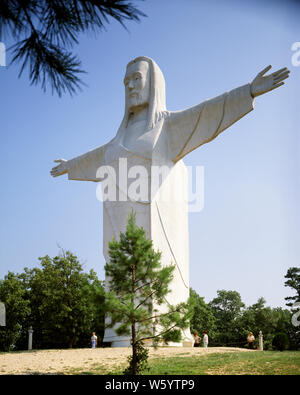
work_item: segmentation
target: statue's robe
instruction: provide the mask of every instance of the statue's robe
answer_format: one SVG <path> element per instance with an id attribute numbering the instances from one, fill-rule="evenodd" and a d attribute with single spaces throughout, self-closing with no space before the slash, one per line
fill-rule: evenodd
<path id="1" fill-rule="evenodd" d="M 68 161 L 68 176 L 70 180 L 101 181 L 98 170 L 102 166 L 110 166 L 115 170 L 117 188 L 116 201 L 103 201 L 103 251 L 105 259 L 109 262 L 108 251 L 108 243 L 114 236 L 117 240 L 121 231 L 125 231 L 129 213 L 133 209 L 136 214 L 136 224 L 144 228 L 148 237 L 152 239 L 154 247 L 162 252 L 162 265 L 175 264 L 174 278 L 170 286 L 171 291 L 166 298 L 166 303 L 175 304 L 186 301 L 189 296 L 189 248 L 188 225 L 188 198 L 187 171 L 182 159 L 187 154 L 202 145 L 214 139 L 223 131 L 253 109 L 253 99 L 250 92 L 250 85 L 248 84 L 216 97 L 205 101 L 198 105 L 186 110 L 174 112 L 165 111 L 163 116 L 152 129 L 141 134 L 133 148 L 129 149 L 126 145 L 126 131 L 109 143 L 80 156 Z M 148 197 L 142 201 L 134 201 L 127 198 L 127 191 L 121 188 L 124 183 L 123 175 L 119 175 L 119 158 L 127 163 L 128 173 L 133 166 L 142 166 L 147 169 L 148 177 L 144 178 L 148 188 Z M 128 338 L 117 336 L 112 328 L 105 332 L 104 342 L 111 342 L 115 346 L 129 345 Z M 150 173 L 154 166 L 166 166 L 167 173 L 158 187 L 154 184 Z M 187 329 L 183 335 L 183 342 L 194 342 L 190 333 Z M 145 128 L 145 122 L 137 122 L 134 127 Z M 164 311 L 165 307 L 161 306 L 159 311 Z M 128 187 L 132 181 L 128 178 Z"/>

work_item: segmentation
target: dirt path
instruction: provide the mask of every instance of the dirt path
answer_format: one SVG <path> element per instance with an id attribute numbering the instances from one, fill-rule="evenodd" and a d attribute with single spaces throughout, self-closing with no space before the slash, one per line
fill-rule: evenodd
<path id="1" fill-rule="evenodd" d="M 105 369 L 112 370 L 121 364 L 126 362 L 131 350 L 130 348 L 99 348 L 95 349 L 80 349 L 58 350 L 45 350 L 35 351 L 13 352 L 0 354 L 0 375 L 11 374 L 61 374 L 63 373 L 68 374 L 77 373 L 81 371 L 86 372 L 94 369 L 98 365 L 105 367 Z M 161 347 L 156 350 L 152 348 L 148 349 L 150 358 L 160 357 L 175 356 L 203 355 L 211 353 L 219 353 L 243 351 L 244 352 L 251 352 L 251 350 L 225 347 L 219 348 L 193 348 Z"/>

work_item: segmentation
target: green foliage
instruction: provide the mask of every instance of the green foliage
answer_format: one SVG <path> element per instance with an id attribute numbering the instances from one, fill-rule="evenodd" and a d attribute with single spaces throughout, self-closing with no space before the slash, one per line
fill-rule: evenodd
<path id="1" fill-rule="evenodd" d="M 182 337 L 181 330 L 177 329 L 177 331 L 175 328 L 175 330 L 167 332 L 166 333 L 162 335 L 162 340 L 163 338 L 164 343 L 168 344 L 169 342 L 173 342 L 177 343 L 181 341 L 182 339 Z"/>
<path id="2" fill-rule="evenodd" d="M 24 298 L 26 290 L 18 275 L 17 275 L 9 271 L 4 280 L 0 281 L 0 301 L 5 304 L 6 312 L 6 327 L 0 327 L 0 351 L 8 351 L 15 348 L 15 346 L 20 337 L 21 332 L 24 328 L 24 323 L 29 315 L 30 313 L 30 306 L 29 301 Z"/>
<path id="3" fill-rule="evenodd" d="M 128 357 L 128 361 L 129 365 L 127 366 L 123 372 L 124 375 L 130 375 L 139 374 L 145 372 L 149 370 L 148 361 L 148 353 L 149 353 L 148 349 L 143 346 L 142 342 L 138 341 L 136 344 L 135 351 L 135 355 L 132 355 Z"/>
<path id="4" fill-rule="evenodd" d="M 217 297 L 212 300 L 209 304 L 209 306 L 212 310 L 213 313 L 216 320 L 217 332 L 214 339 L 214 344 L 218 345 L 223 346 L 231 344 L 232 346 L 236 342 L 239 337 L 240 329 L 239 324 L 239 320 L 241 316 L 242 312 L 242 308 L 245 307 L 244 303 L 242 302 L 241 297 L 239 293 L 235 291 L 217 290 Z"/>
<path id="5" fill-rule="evenodd" d="M 292 268 L 289 268 L 285 277 L 288 280 L 283 284 L 286 286 L 292 288 L 295 292 L 296 290 L 296 295 L 291 297 L 286 297 L 285 300 L 290 301 L 290 302 L 286 305 L 291 307 L 295 302 L 300 302 L 300 268 L 294 267 L 290 267 Z"/>
<path id="6" fill-rule="evenodd" d="M 245 307 L 244 303 L 242 302 L 240 294 L 235 291 L 217 290 L 217 297 L 215 298 L 209 303 L 211 308 L 212 308 L 219 320 L 231 322 L 237 318 L 241 311 L 241 308 Z"/>
<path id="7" fill-rule="evenodd" d="M 79 76 L 81 72 L 79 59 L 67 49 L 78 43 L 79 34 L 93 32 L 94 34 L 103 31 L 111 18 L 115 20 L 125 27 L 124 23 L 129 20 L 138 21 L 145 15 L 129 2 L 124 0 L 67 0 L 61 1 L 55 0 L 51 1 L 47 0 L 17 0 L 13 1 L 1 1 L 0 10 L 0 41 L 5 33 L 13 38 L 16 42 L 13 48 L 13 63 L 18 61 L 22 63 L 19 77 L 23 72 L 25 67 L 29 65 L 29 76 L 31 84 L 40 84 L 44 90 L 49 82 L 53 91 L 57 92 L 60 97 L 66 91 L 72 94 L 80 87 L 81 83 Z"/>
<path id="8" fill-rule="evenodd" d="M 288 332 L 291 327 L 291 313 L 287 310 L 280 308 L 273 308 L 264 306 L 266 302 L 263 298 L 259 298 L 258 302 L 244 310 L 241 317 L 239 324 L 240 330 L 244 338 L 251 331 L 256 334 L 256 346 L 258 345 L 258 341 L 257 336 L 260 330 L 262 331 L 264 338 L 264 350 L 272 350 L 272 340 L 275 333 L 282 331 Z"/>
<path id="9" fill-rule="evenodd" d="M 172 306 L 166 303 L 166 297 L 169 292 L 169 285 L 173 277 L 174 266 L 161 267 L 161 253 L 154 251 L 151 240 L 147 239 L 144 229 L 137 226 L 135 222 L 135 216 L 133 212 L 129 217 L 125 233 L 120 233 L 120 241 L 112 240 L 109 244 L 109 252 L 110 262 L 106 264 L 105 268 L 111 292 L 106 295 L 106 307 L 111 319 L 109 326 L 114 328 L 118 335 L 130 335 L 133 350 L 131 372 L 138 375 L 137 356 L 137 349 L 144 340 L 152 339 L 155 345 L 162 341 L 178 338 L 178 330 L 188 327 L 188 321 L 190 317 L 189 305 L 182 303 L 176 306 Z M 167 308 L 163 314 L 158 312 L 158 306 L 163 305 Z"/>
<path id="10" fill-rule="evenodd" d="M 62 251 L 60 255 L 53 258 L 46 256 L 40 259 L 41 268 L 25 269 L 22 274 L 16 275 L 10 273 L 0 284 L 0 299 L 5 303 L 7 310 L 7 324 L 6 333 L 10 333 L 7 328 L 12 327 L 10 332 L 14 334 L 13 342 L 11 339 L 9 344 L 14 344 L 16 349 L 27 349 L 28 335 L 28 329 L 31 325 L 34 329 L 33 348 L 59 348 L 88 346 L 92 330 L 97 332 L 99 339 L 103 336 L 104 328 L 104 291 L 103 284 L 98 280 L 95 272 L 83 273 L 82 268 L 76 256 L 69 252 Z"/>
<path id="11" fill-rule="evenodd" d="M 206 304 L 203 298 L 198 295 L 193 289 L 190 293 L 193 304 L 193 316 L 191 320 L 191 329 L 192 333 L 196 332 L 201 336 L 204 330 L 208 331 L 210 346 L 222 346 L 247 347 L 247 337 L 249 332 L 253 332 L 255 336 L 255 342 L 254 346 L 258 348 L 258 335 L 261 330 L 263 335 L 264 350 L 273 350 L 272 342 L 275 334 L 279 332 L 285 332 L 289 337 L 291 349 L 299 349 L 300 345 L 299 338 L 299 332 L 291 323 L 292 312 L 286 309 L 278 308 L 273 308 L 265 306 L 266 302 L 263 298 L 259 298 L 257 302 L 251 306 L 245 307 L 238 293 L 233 291 L 218 291 L 218 297 Z"/>
<path id="12" fill-rule="evenodd" d="M 300 267 L 292 267 L 289 268 L 285 277 L 288 280 L 283 284 L 291 289 L 297 293 L 293 296 L 289 296 L 284 299 L 289 302 L 285 304 L 291 308 L 295 302 L 300 302 Z M 292 349 L 300 349 L 300 332 L 299 327 L 290 326 L 287 331 L 290 341 L 290 345 Z M 297 310 L 292 309 L 290 314 L 294 314 Z"/>
<path id="13" fill-rule="evenodd" d="M 86 337 L 85 344 L 87 344 L 87 340 L 91 331 L 96 331 L 94 324 L 98 320 L 103 322 L 103 318 L 104 312 L 96 306 L 98 302 L 100 307 L 104 303 L 103 289 L 102 285 L 97 278 L 95 272 L 92 271 L 88 274 L 82 272 L 82 268 L 76 257 L 69 252 L 64 253 L 51 259 L 48 255 L 40 259 L 42 269 L 35 269 L 27 271 L 28 285 L 31 290 L 30 297 L 32 308 L 32 325 L 35 329 L 38 335 L 39 343 L 38 341 L 39 348 L 70 347 L 77 345 Z"/>
<path id="14" fill-rule="evenodd" d="M 210 341 L 213 341 L 216 337 L 217 333 L 216 318 L 211 307 L 205 303 L 204 298 L 199 296 L 193 289 L 190 289 L 190 297 L 192 305 L 193 316 L 191 320 L 191 332 L 194 333 L 195 331 L 199 334 L 202 334 L 205 330 L 209 330 Z"/>
<path id="15" fill-rule="evenodd" d="M 283 351 L 289 348 L 289 339 L 286 333 L 277 333 L 274 337 L 272 342 L 273 348 L 279 351 Z"/>

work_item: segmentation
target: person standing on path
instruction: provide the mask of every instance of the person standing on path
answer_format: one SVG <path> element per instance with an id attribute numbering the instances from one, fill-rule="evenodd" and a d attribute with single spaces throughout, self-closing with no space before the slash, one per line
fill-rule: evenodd
<path id="1" fill-rule="evenodd" d="M 248 344 L 250 349 L 254 349 L 254 344 L 255 338 L 252 332 L 250 332 L 247 338 Z"/>
<path id="2" fill-rule="evenodd" d="M 95 332 L 92 332 L 91 341 L 91 346 L 92 348 L 96 348 L 97 344 L 97 335 L 96 337 Z"/>
<path id="3" fill-rule="evenodd" d="M 208 346 L 208 336 L 207 331 L 202 332 L 204 333 L 203 340 L 203 344 L 204 348 L 207 348 Z"/>
<path id="4" fill-rule="evenodd" d="M 199 336 L 198 335 L 196 331 L 194 334 L 194 341 L 195 339 L 194 343 L 194 347 L 200 347 L 200 345 L 201 341 Z"/>

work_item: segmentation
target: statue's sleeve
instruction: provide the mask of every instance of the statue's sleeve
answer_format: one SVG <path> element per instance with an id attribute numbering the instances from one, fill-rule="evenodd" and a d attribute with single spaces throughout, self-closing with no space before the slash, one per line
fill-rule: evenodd
<path id="1" fill-rule="evenodd" d="M 68 179 L 72 180 L 89 181 L 96 181 L 94 182 L 100 181 L 98 175 L 99 173 L 97 172 L 99 168 L 103 163 L 105 153 L 106 145 L 97 148 L 89 151 L 81 156 L 76 157 L 72 159 L 67 161 L 68 175 Z"/>
<path id="2" fill-rule="evenodd" d="M 223 94 L 212 99 L 209 99 L 198 105 L 183 111 L 170 112 L 167 123 L 167 130 L 171 157 L 174 162 L 178 161 L 190 152 L 202 145 L 212 140 L 216 137 L 223 131 L 241 118 L 254 108 L 254 101 L 250 91 L 250 84 L 248 84 Z"/>

